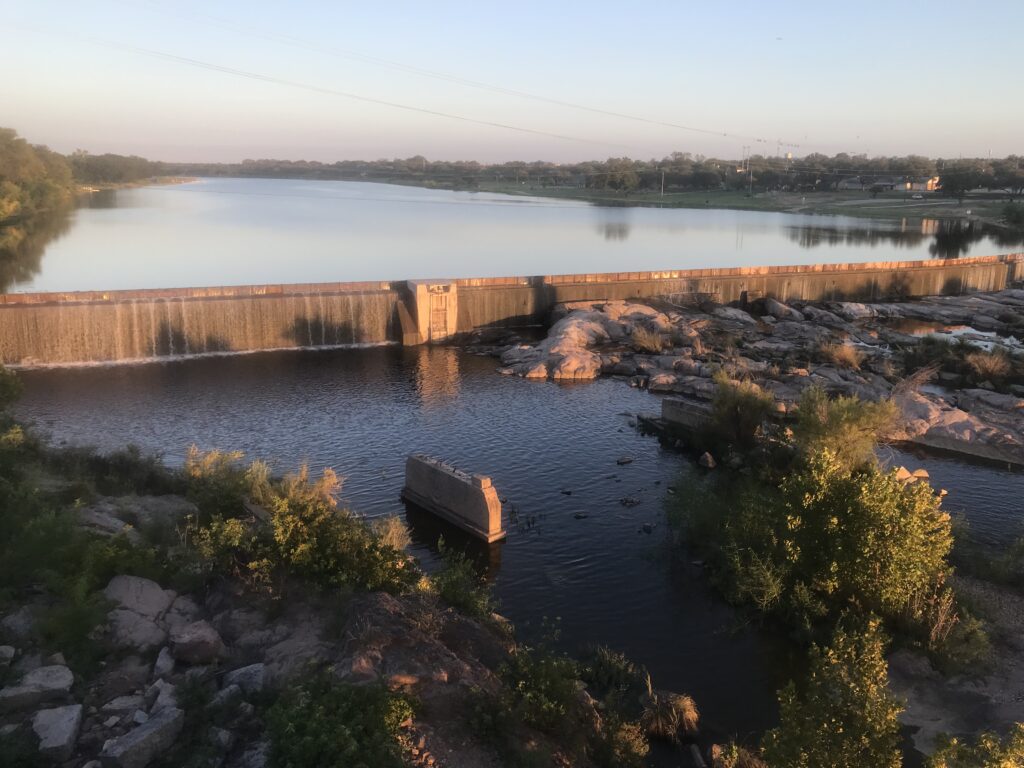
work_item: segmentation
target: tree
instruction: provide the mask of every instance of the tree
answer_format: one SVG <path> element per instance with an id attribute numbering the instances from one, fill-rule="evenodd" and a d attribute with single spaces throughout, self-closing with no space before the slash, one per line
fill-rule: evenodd
<path id="1" fill-rule="evenodd" d="M 1005 742 L 994 733 L 982 733 L 973 746 L 957 738 L 948 738 L 940 745 L 929 759 L 927 764 L 928 768 L 1016 768 L 1024 764 L 1024 724 L 1018 723 L 1007 736 Z"/>
<path id="2" fill-rule="evenodd" d="M 946 196 L 955 197 L 961 204 L 967 192 L 978 187 L 984 179 L 984 173 L 976 161 L 959 161 L 946 163 L 940 174 L 940 189 Z"/>
<path id="3" fill-rule="evenodd" d="M 870 619 L 860 631 L 836 630 L 829 648 L 811 648 L 808 680 L 801 695 L 792 681 L 779 693 L 780 725 L 764 735 L 763 751 L 769 765 L 784 768 L 895 768 L 901 766 L 898 715 L 902 709 L 887 689 L 887 668 L 884 656 L 885 641 L 878 619 Z"/>

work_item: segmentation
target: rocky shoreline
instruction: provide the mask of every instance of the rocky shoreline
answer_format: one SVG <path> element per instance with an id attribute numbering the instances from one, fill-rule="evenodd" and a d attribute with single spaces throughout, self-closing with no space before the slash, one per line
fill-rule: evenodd
<path id="1" fill-rule="evenodd" d="M 807 387 L 817 385 L 832 395 L 854 395 L 867 400 L 894 399 L 904 416 L 887 439 L 1018 465 L 1024 464 L 1024 289 L 1009 289 L 995 293 L 932 297 L 919 300 L 871 304 L 847 302 L 795 303 L 791 306 L 769 298 L 754 301 L 745 309 L 698 300 L 683 304 L 659 300 L 644 302 L 579 302 L 557 306 L 547 337 L 538 343 L 489 348 L 501 361 L 500 373 L 538 380 L 583 381 L 603 376 L 618 377 L 650 392 L 677 396 L 700 408 L 712 400 L 717 387 L 712 377 L 720 371 L 732 379 L 753 379 L 773 396 L 778 417 L 785 419 Z M 950 370 L 917 358 L 934 346 L 964 370 Z"/>

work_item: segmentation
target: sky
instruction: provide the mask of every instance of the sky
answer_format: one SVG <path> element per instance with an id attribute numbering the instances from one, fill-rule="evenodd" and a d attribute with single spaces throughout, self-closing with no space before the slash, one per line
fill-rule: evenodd
<path id="1" fill-rule="evenodd" d="M 408 2 L 163 0 L 0 0 L 0 125 L 59 151 L 115 152 L 171 161 L 239 161 L 250 157 L 332 161 L 424 155 L 431 159 L 576 161 L 614 156 L 657 159 L 676 151 L 726 158 L 740 158 L 748 145 L 756 153 L 905 155 L 997 157 L 1024 152 L 1024 91 L 1020 77 L 1018 32 L 1024 19 L 1024 1 L 996 0 L 980 3 L 906 0 L 856 3 L 687 1 Z"/>

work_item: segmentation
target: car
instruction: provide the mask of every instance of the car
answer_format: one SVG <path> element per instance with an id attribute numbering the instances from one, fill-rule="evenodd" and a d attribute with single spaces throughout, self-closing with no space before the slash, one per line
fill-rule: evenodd
<path id="1" fill-rule="evenodd" d="M 921 194 L 915 194 L 911 196 L 911 199 L 917 200 L 921 200 L 925 197 Z"/>

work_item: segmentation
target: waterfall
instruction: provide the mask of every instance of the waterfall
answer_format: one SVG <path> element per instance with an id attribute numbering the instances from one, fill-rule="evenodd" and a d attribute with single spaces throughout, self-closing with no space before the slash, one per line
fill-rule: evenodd
<path id="1" fill-rule="evenodd" d="M 31 303 L 3 308 L 0 312 L 0 362 L 7 365 L 34 364 L 54 365 L 138 360 L 210 353 L 223 353 L 319 346 L 394 342 L 392 323 L 398 295 L 385 289 L 334 293 L 317 291 L 286 295 L 273 294 L 194 298 L 177 296 L 155 297 L 145 293 L 111 300 L 71 302 Z"/>

